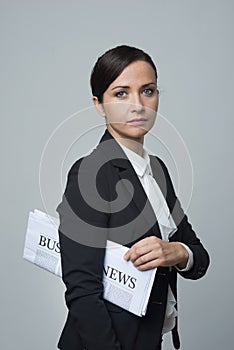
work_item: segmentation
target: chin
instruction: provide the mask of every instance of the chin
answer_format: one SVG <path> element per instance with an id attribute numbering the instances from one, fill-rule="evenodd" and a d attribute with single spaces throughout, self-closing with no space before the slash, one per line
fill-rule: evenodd
<path id="1" fill-rule="evenodd" d="M 136 139 L 142 138 L 146 133 L 147 135 L 148 130 L 144 129 L 145 128 L 135 127 L 131 127 L 131 130 L 127 130 L 127 131 L 122 133 L 126 135 L 126 137 L 127 137 L 131 138 Z"/>
<path id="2" fill-rule="evenodd" d="M 137 126 L 128 126 L 130 125 L 123 126 L 120 128 L 116 128 L 115 126 L 108 124 L 110 125 L 107 125 L 109 131 L 112 135 L 114 137 L 120 137 L 134 139 L 139 139 L 143 137 L 149 130 L 147 127 L 147 129 L 143 127 Z"/>

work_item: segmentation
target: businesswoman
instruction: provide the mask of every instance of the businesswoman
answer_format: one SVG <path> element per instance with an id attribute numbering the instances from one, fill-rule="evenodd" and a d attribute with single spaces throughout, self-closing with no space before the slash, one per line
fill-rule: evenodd
<path id="1" fill-rule="evenodd" d="M 144 137 L 154 124 L 158 109 L 159 97 L 157 85 L 157 70 L 150 56 L 138 48 L 122 45 L 109 50 L 99 57 L 92 71 L 90 79 L 94 105 L 106 124 L 106 129 L 95 149 L 90 154 L 78 159 L 69 171 L 64 196 L 57 209 L 60 217 L 59 233 L 61 250 L 63 280 L 66 286 L 65 300 L 69 311 L 66 322 L 59 341 L 58 348 L 64 350 L 161 350 L 162 337 L 164 333 L 171 331 L 175 348 L 179 350 L 180 344 L 177 328 L 177 292 L 176 287 L 177 275 L 190 279 L 198 279 L 205 275 L 209 264 L 209 256 L 193 229 L 176 196 L 167 168 L 161 159 L 148 153 L 144 146 Z M 129 248 L 124 258 L 130 264 L 135 264 L 135 268 L 143 271 L 158 267 L 145 316 L 140 317 L 104 299 L 102 282 L 106 240 L 108 239 L 123 244 Z"/>

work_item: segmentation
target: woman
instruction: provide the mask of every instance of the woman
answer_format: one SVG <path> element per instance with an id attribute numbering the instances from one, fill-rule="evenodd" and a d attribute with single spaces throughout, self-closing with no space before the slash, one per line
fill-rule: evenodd
<path id="1" fill-rule="evenodd" d="M 60 225 L 59 230 L 61 250 L 63 279 L 67 289 L 65 295 L 69 313 L 58 346 L 61 350 L 143 350 L 161 350 L 162 334 L 172 330 L 174 347 L 178 349 L 180 345 L 177 329 L 176 279 L 178 273 L 185 278 L 198 279 L 205 275 L 209 262 L 209 256 L 193 230 L 177 199 L 167 170 L 164 164 L 158 157 L 150 155 L 144 148 L 144 137 L 154 124 L 158 107 L 157 70 L 150 56 L 141 50 L 133 47 L 122 45 L 109 50 L 98 59 L 91 74 L 91 85 L 94 104 L 101 116 L 105 118 L 106 130 L 97 147 L 89 155 L 78 160 L 69 171 L 67 183 L 63 199 L 57 210 L 60 216 Z M 129 248 L 124 258 L 142 271 L 157 267 L 157 271 L 145 316 L 139 317 L 103 299 L 103 263 L 105 255 L 105 245 L 107 239 L 123 244 Z"/>

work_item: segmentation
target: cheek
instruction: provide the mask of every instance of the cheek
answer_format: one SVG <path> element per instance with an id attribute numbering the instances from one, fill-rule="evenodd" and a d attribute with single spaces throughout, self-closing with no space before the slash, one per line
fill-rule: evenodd
<path id="1" fill-rule="evenodd" d="M 159 98 L 154 98 L 156 99 L 153 99 L 149 101 L 148 100 L 147 107 L 153 111 L 157 111 L 158 107 L 159 100 L 157 99 Z"/>
<path id="2" fill-rule="evenodd" d="M 118 102 L 114 103 L 109 103 L 104 106 L 107 118 L 110 120 L 115 121 L 123 121 L 125 120 L 128 113 L 129 108 L 127 104 L 125 103 Z"/>
<path id="3" fill-rule="evenodd" d="M 158 103 L 156 102 L 150 102 L 152 103 L 148 103 L 146 107 L 145 105 L 146 116 L 147 115 L 149 119 L 155 119 L 157 112 L 158 107 Z"/>

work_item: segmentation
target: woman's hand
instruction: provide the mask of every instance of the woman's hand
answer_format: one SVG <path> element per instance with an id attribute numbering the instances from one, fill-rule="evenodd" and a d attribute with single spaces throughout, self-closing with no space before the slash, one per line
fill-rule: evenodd
<path id="1" fill-rule="evenodd" d="M 135 266 L 140 270 L 146 270 L 157 267 L 162 266 L 166 267 L 171 266 L 177 266 L 180 270 L 186 267 L 189 255 L 186 249 L 178 242 L 170 242 L 164 241 L 155 236 L 151 236 L 141 240 L 133 245 L 127 252 L 124 256 L 124 259 L 128 261 L 132 261 Z"/>

